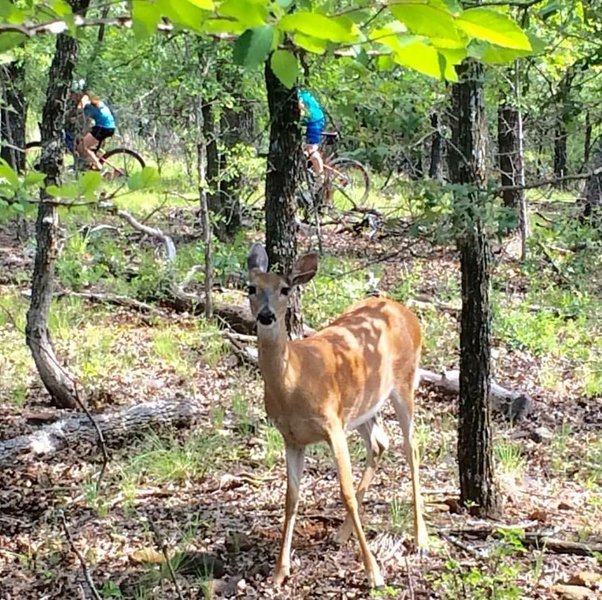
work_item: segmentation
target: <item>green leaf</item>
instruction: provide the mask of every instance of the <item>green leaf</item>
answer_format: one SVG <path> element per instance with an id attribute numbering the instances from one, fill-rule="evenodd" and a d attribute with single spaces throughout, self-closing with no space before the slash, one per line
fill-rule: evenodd
<path id="1" fill-rule="evenodd" d="M 299 73 L 299 68 L 297 60 L 294 54 L 287 50 L 277 50 L 272 54 L 271 61 L 271 67 L 278 78 L 288 89 L 292 88 L 297 80 Z"/>
<path id="2" fill-rule="evenodd" d="M 517 59 L 532 54 L 529 51 L 506 48 L 480 41 L 473 41 L 469 46 L 468 51 L 469 55 L 482 61 L 488 64 L 499 64 L 501 65 L 510 63 Z"/>
<path id="3" fill-rule="evenodd" d="M 299 32 L 312 37 L 328 40 L 335 42 L 353 42 L 359 40 L 359 30 L 355 24 L 350 19 L 342 17 L 332 18 L 321 14 L 304 11 L 294 13 L 284 16 L 279 23 L 279 28 L 285 31 L 292 32 Z"/>
<path id="4" fill-rule="evenodd" d="M 69 184 L 65 184 L 61 186 L 51 185 L 47 187 L 45 191 L 51 196 L 53 197 L 69 199 L 74 199 L 78 197 L 78 187 L 74 182 Z"/>
<path id="5" fill-rule="evenodd" d="M 132 191 L 151 188 L 159 182 L 160 182 L 160 177 L 156 168 L 152 167 L 146 167 L 140 171 L 135 173 L 128 178 L 128 188 Z"/>
<path id="6" fill-rule="evenodd" d="M 293 35 L 293 40 L 296 45 L 310 52 L 318 54 L 323 54 L 327 49 L 329 44 L 328 40 L 321 39 L 306 35 L 302 33 L 297 33 Z"/>
<path id="7" fill-rule="evenodd" d="M 428 44 L 422 39 L 411 36 L 407 36 L 403 43 L 400 43 L 394 51 L 393 59 L 397 63 L 437 79 L 443 79 L 445 65 L 441 60 L 439 53 L 434 47 Z"/>
<path id="8" fill-rule="evenodd" d="M 234 46 L 233 57 L 236 63 L 249 69 L 254 68 L 265 61 L 268 55 L 271 50 L 274 37 L 274 28 L 268 24 L 245 31 L 237 40 Z"/>
<path id="9" fill-rule="evenodd" d="M 531 51 L 531 45 L 527 36 L 523 30 L 512 20 L 508 17 L 500 13 L 490 9 L 484 8 L 475 8 L 464 11 L 460 16 L 456 18 L 456 25 L 468 35 L 473 38 L 489 42 L 505 48 L 510 48 Z"/>
<path id="10" fill-rule="evenodd" d="M 231 17 L 244 24 L 247 28 L 264 25 L 268 16 L 268 10 L 266 5 L 263 1 L 251 0 L 226 0 L 219 6 L 219 14 L 226 17 Z"/>
<path id="11" fill-rule="evenodd" d="M 212 7 L 212 3 L 198 2 L 195 0 L 157 0 L 158 9 L 162 15 L 167 17 L 174 22 L 194 31 L 198 31 L 202 30 L 204 21 L 208 14 L 201 5 Z"/>
<path id="12" fill-rule="evenodd" d="M 390 10 L 397 20 L 405 24 L 411 32 L 431 38 L 436 38 L 458 40 L 460 37 L 458 33 L 454 19 L 445 5 L 441 0 L 431 0 L 426 4 L 398 4 L 390 6 Z"/>
<path id="13" fill-rule="evenodd" d="M 0 53 L 4 53 L 22 44 L 28 39 L 26 35 L 16 32 L 5 32 L 0 35 Z"/>
<path id="14" fill-rule="evenodd" d="M 213 0 L 188 0 L 188 2 L 196 6 L 197 7 L 207 11 L 213 10 L 214 6 L 214 4 Z"/>
<path id="15" fill-rule="evenodd" d="M 60 17 L 64 17 L 72 14 L 71 6 L 64 0 L 53 0 L 51 3 L 51 8 L 56 15 Z"/>
<path id="16" fill-rule="evenodd" d="M 78 194 L 88 200 L 94 200 L 97 191 L 101 183 L 102 179 L 101 173 L 97 171 L 87 171 L 80 176 L 77 182 L 78 188 Z"/>
<path id="17" fill-rule="evenodd" d="M 155 33 L 158 24 L 162 18 L 160 7 L 145 0 L 132 0 L 132 9 L 133 29 L 137 39 L 142 39 Z"/>
<path id="18" fill-rule="evenodd" d="M 27 187 L 40 186 L 46 178 L 46 174 L 34 171 L 26 173 L 24 180 L 24 185 Z"/>
<path id="19" fill-rule="evenodd" d="M 230 33 L 239 34 L 243 32 L 247 29 L 246 25 L 238 21 L 234 21 L 229 19 L 206 19 L 203 24 L 203 31 L 210 33 Z"/>
<path id="20" fill-rule="evenodd" d="M 4 159 L 0 159 L 0 180 L 4 179 L 11 187 L 15 188 L 19 186 L 19 180 L 18 176 L 16 172 Z"/>

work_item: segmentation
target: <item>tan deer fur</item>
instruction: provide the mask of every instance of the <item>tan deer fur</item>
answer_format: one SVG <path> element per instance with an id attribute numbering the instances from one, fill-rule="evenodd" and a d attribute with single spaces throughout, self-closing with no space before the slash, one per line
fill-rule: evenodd
<path id="1" fill-rule="evenodd" d="M 392 401 L 405 438 L 405 450 L 412 478 L 415 541 L 418 548 L 425 549 L 429 541 L 423 517 L 418 474 L 418 454 L 413 438 L 414 392 L 416 385 L 421 346 L 421 333 L 419 321 L 409 309 L 390 299 L 371 297 L 355 303 L 330 325 L 307 339 L 288 341 L 285 323 L 288 295 L 292 287 L 308 282 L 317 272 L 317 255 L 309 254 L 298 259 L 289 278 L 268 272 L 268 257 L 263 247 L 255 243 L 247 259 L 249 274 L 249 296 L 252 314 L 257 320 L 259 364 L 265 387 L 265 405 L 267 413 L 284 438 L 287 464 L 287 489 L 283 538 L 273 580 L 280 585 L 290 574 L 290 553 L 306 445 L 326 440 L 332 449 L 338 473 L 342 498 L 347 511 L 347 517 L 337 535 L 338 542 L 346 542 L 353 529 L 358 539 L 368 581 L 374 587 L 385 584 L 378 565 L 368 546 L 359 515 L 358 506 L 373 477 L 376 466 L 388 444 L 387 436 L 377 423 L 377 414 L 387 399 Z M 358 430 L 367 447 L 367 465 L 355 495 L 345 430 Z"/>

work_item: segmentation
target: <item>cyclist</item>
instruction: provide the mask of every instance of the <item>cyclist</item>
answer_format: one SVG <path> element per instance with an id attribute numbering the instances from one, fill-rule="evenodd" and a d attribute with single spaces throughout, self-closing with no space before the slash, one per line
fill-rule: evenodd
<path id="1" fill-rule="evenodd" d="M 78 145 L 78 153 L 82 156 L 86 157 L 93 169 L 101 171 L 102 166 L 95 152 L 101 142 L 106 139 L 114 135 L 115 129 L 115 120 L 113 115 L 107 104 L 100 99 L 92 95 L 87 91 L 82 91 L 77 107 L 83 110 L 83 114 L 94 121 L 94 124 L 89 132 L 86 134 Z"/>
<path id="2" fill-rule="evenodd" d="M 305 89 L 298 90 L 298 100 L 302 119 L 302 123 L 306 125 L 306 134 L 305 143 L 303 149 L 320 181 L 324 171 L 324 163 L 319 149 L 325 124 L 325 115 L 321 106 L 312 93 Z"/>

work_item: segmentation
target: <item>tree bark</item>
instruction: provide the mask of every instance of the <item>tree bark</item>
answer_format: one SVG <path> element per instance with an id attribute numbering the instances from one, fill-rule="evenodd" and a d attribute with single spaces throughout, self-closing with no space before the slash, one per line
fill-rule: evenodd
<path id="1" fill-rule="evenodd" d="M 429 176 L 432 179 L 439 181 L 443 181 L 443 137 L 440 130 L 439 116 L 436 112 L 432 112 L 430 118 L 431 125 L 433 129 L 433 133 L 431 137 Z"/>
<path id="2" fill-rule="evenodd" d="M 519 143 L 520 127 L 520 116 L 516 107 L 504 100 L 498 107 L 498 156 L 502 187 L 520 185 L 520 173 L 522 169 L 523 158 L 520 151 Z M 502 194 L 503 203 L 508 208 L 518 211 L 524 194 L 524 190 L 514 189 L 516 190 L 504 190 Z"/>
<path id="3" fill-rule="evenodd" d="M 8 162 L 13 169 L 20 173 L 25 171 L 25 152 L 26 136 L 25 129 L 27 106 L 24 91 L 25 70 L 22 63 L 14 61 L 0 66 L 0 84 L 1 88 L 0 111 L 0 157 Z"/>
<path id="4" fill-rule="evenodd" d="M 602 223 L 602 174 L 597 174 L 589 177 L 586 183 L 585 192 L 583 218 L 599 224 Z M 602 169 L 602 140 L 598 144 L 591 167 L 592 170 Z"/>
<path id="5" fill-rule="evenodd" d="M 449 151 L 451 183 L 465 185 L 465 192 L 456 194 L 456 215 L 459 225 L 457 244 L 461 259 L 462 285 L 462 304 L 460 346 L 460 384 L 458 438 L 458 460 L 462 503 L 474 506 L 481 515 L 496 515 L 499 509 L 495 490 L 490 406 L 488 398 L 490 393 L 490 301 L 489 246 L 483 220 L 485 212 L 485 171 L 486 129 L 483 86 L 483 66 L 469 59 L 458 68 L 459 83 L 453 85 L 452 93 L 454 122 L 452 146 Z"/>
<path id="6" fill-rule="evenodd" d="M 59 408 L 78 408 L 75 397 L 74 378 L 60 364 L 53 349 L 48 324 L 49 311 L 53 293 L 55 265 L 58 253 L 59 241 L 57 207 L 47 201 L 53 199 L 42 188 L 36 223 L 36 239 L 37 243 L 31 291 L 31 302 L 27 315 L 26 340 L 43 383 L 50 395 L 52 403 Z M 42 153 L 40 163 L 41 171 L 46 174 L 46 185 L 59 185 L 63 159 L 63 132 L 65 105 L 76 59 L 77 43 L 75 39 L 65 34 L 58 34 L 56 42 L 56 50 L 50 69 L 49 80 L 41 127 Z M 90 0 L 72 0 L 71 5 L 74 11 L 85 11 Z"/>
<path id="7" fill-rule="evenodd" d="M 286 274 L 291 273 L 296 256 L 296 212 L 297 208 L 296 195 L 302 161 L 301 142 L 299 123 L 299 109 L 296 88 L 287 89 L 274 74 L 268 60 L 265 65 L 265 77 L 270 119 L 270 142 L 267 166 L 265 211 L 266 227 L 266 247 L 271 267 L 274 271 Z M 287 328 L 292 337 L 301 337 L 303 329 L 300 308 L 299 294 L 296 290 L 290 299 L 287 317 Z"/>
<path id="8" fill-rule="evenodd" d="M 237 124 L 237 114 L 231 109 L 225 108 L 220 122 L 216 119 L 211 103 L 206 103 L 203 107 L 204 133 L 207 144 L 207 180 L 209 189 L 208 196 L 209 208 L 212 214 L 218 217 L 214 227 L 217 237 L 222 241 L 230 241 L 239 230 L 241 225 L 241 206 L 239 198 L 241 179 L 240 175 L 234 171 L 228 172 L 230 159 L 228 154 L 240 140 Z"/>

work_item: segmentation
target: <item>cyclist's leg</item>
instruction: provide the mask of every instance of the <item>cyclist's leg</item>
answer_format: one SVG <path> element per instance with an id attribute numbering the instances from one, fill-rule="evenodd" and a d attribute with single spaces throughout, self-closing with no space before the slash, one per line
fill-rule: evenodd
<path id="1" fill-rule="evenodd" d="M 114 131 L 96 126 L 94 126 L 91 131 L 84 136 L 82 144 L 85 155 L 94 169 L 99 171 L 103 169 L 101 163 L 96 153 L 96 150 L 103 140 L 113 135 Z"/>
<path id="2" fill-rule="evenodd" d="M 309 159 L 316 174 L 321 177 L 324 170 L 324 165 L 322 156 L 320 152 L 319 148 L 325 123 L 323 119 L 315 121 L 311 121 L 307 123 L 306 142 L 304 146 L 304 150 Z"/>

